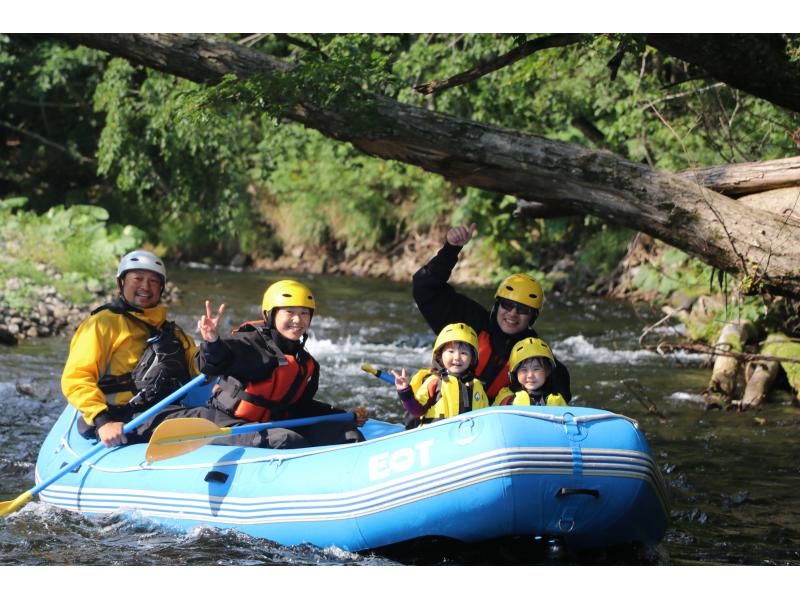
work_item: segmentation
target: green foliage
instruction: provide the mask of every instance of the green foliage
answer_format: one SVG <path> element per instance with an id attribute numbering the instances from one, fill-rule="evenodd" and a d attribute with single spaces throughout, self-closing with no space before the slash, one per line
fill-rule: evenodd
<path id="1" fill-rule="evenodd" d="M 800 343 L 781 334 L 770 334 L 765 341 L 762 347 L 761 354 L 792 359 L 796 360 L 800 359 Z M 796 393 L 800 393 L 800 363 L 794 362 L 781 362 L 781 365 L 785 372 L 789 383 Z"/>
<path id="2" fill-rule="evenodd" d="M 42 215 L 22 209 L 28 201 L 24 198 L 0 200 L 0 242 L 3 250 L 0 254 L 0 290 L 4 289 L 3 302 L 15 308 L 27 311 L 31 309 L 37 286 L 54 286 L 61 295 L 75 303 L 85 302 L 92 298 L 86 286 L 111 290 L 115 283 L 112 275 L 120 256 L 142 244 L 143 233 L 133 226 L 108 225 L 108 212 L 103 208 L 87 205 L 78 205 L 69 207 L 55 206 Z M 18 279 L 13 289 L 7 289 L 7 283 L 11 278 Z"/>
<path id="3" fill-rule="evenodd" d="M 634 233 L 627 229 L 602 223 L 591 217 L 586 217 L 583 231 L 584 236 L 577 252 L 576 266 L 580 274 L 589 278 L 602 278 L 611 274 L 625 254 L 628 246 Z"/>
<path id="4" fill-rule="evenodd" d="M 672 296 L 679 298 L 672 303 L 683 303 L 690 298 L 704 297 L 703 309 L 688 313 L 681 311 L 676 314 L 688 327 L 690 337 L 711 343 L 715 342 L 724 325 L 733 320 L 748 320 L 764 330 L 776 324 L 769 320 L 771 316 L 768 302 L 760 295 L 746 295 L 741 292 L 741 281 L 735 280 L 677 249 L 667 247 L 655 261 L 640 264 L 632 281 L 633 289 L 646 295 L 657 296 L 660 301 L 668 302 Z"/>
<path id="5" fill-rule="evenodd" d="M 15 194 L 29 196 L 31 208 L 42 210 L 78 195 L 84 201 L 98 190 L 94 158 L 102 123 L 92 109 L 92 95 L 108 56 L 104 53 L 82 47 L 72 48 L 59 43 L 33 36 L 29 37 L 0 35 L 0 159 L 0 196 Z"/>
<path id="6" fill-rule="evenodd" d="M 26 132 L 9 134 L 0 146 L 0 181 L 4 196 L 27 195 L 38 213 L 61 202 L 103 205 L 113 223 L 132 223 L 170 251 L 220 261 L 234 252 L 257 254 L 280 252 L 281 246 L 330 244 L 345 253 L 382 246 L 449 215 L 455 223 L 476 220 L 498 278 L 511 270 L 545 271 L 564 254 L 576 252 L 578 270 L 601 275 L 610 272 L 630 232 L 584 217 L 525 222 L 513 217 L 515 199 L 473 189 L 457 189 L 440 178 L 409 166 L 364 156 L 349 146 L 285 121 L 300 104 L 312 104 L 351 116 L 338 126 L 353 128 L 379 126 L 369 108 L 378 94 L 458 117 L 614 152 L 665 169 L 794 156 L 797 150 L 791 134 L 800 128 L 798 116 L 697 75 L 688 65 L 653 51 L 636 35 L 587 35 L 579 44 L 541 51 L 469 83 L 427 97 L 413 90 L 414 85 L 464 72 L 542 34 L 453 34 L 277 34 L 261 36 L 253 47 L 284 61 L 275 74 L 242 81 L 230 75 L 214 88 L 197 85 L 82 48 L 71 48 L 48 39 L 0 36 L 0 100 L 5 120 Z M 712 274 L 691 263 L 686 270 L 665 275 L 641 267 L 639 285 L 663 292 L 707 288 Z M 797 37 L 791 37 L 787 51 L 797 53 Z"/>
<path id="7" fill-rule="evenodd" d="M 255 112 L 265 112 L 277 118 L 287 117 L 301 104 L 314 105 L 321 108 L 343 108 L 353 104 L 369 103 L 369 98 L 375 93 L 389 95 L 395 94 L 400 83 L 391 72 L 389 58 L 398 46 L 394 36 L 378 36 L 365 34 L 315 36 L 316 49 L 303 53 L 289 69 L 277 67 L 274 72 L 242 80 L 233 75 L 226 75 L 220 83 L 212 88 L 195 90 L 194 106 L 225 112 L 232 105 L 237 105 Z"/>
<path id="8" fill-rule="evenodd" d="M 241 117 L 235 106 L 224 116 L 202 111 L 196 118 L 188 116 L 186 99 L 197 89 L 196 85 L 173 77 L 133 67 L 124 60 L 112 60 L 95 92 L 95 107 L 106 114 L 106 124 L 100 138 L 98 157 L 100 174 L 113 177 L 117 188 L 127 201 L 118 207 L 118 218 L 135 221 L 169 246 L 178 247 L 199 239 L 220 240 L 237 235 L 240 229 L 251 229 L 248 191 L 250 159 L 258 130 L 255 124 Z"/>
<path id="9" fill-rule="evenodd" d="M 736 320 L 747 320 L 753 323 L 760 329 L 768 329 L 768 320 L 769 314 L 768 307 L 762 297 L 758 296 L 741 297 L 742 296 L 725 296 L 717 303 L 712 303 L 712 308 L 706 313 L 704 318 L 692 318 L 681 313 L 682 320 L 687 324 L 688 333 L 691 338 L 704 341 L 710 344 L 715 343 L 726 323 Z"/>
<path id="10" fill-rule="evenodd" d="M 545 272 L 563 257 L 576 252 L 578 275 L 590 281 L 606 276 L 613 270 L 624 255 L 632 235 L 631 231 L 620 227 L 609 225 L 592 216 L 525 220 L 515 217 L 516 199 L 509 196 L 500 196 L 475 189 L 467 189 L 464 195 L 464 199 L 453 213 L 453 224 L 474 222 L 491 258 L 491 263 L 497 263 L 492 275 L 497 281 L 514 272 L 525 271 L 534 275 L 546 286 L 553 282 Z"/>
<path id="11" fill-rule="evenodd" d="M 352 251 L 373 249 L 382 243 L 391 241 L 398 227 L 407 230 L 421 229 L 429 225 L 443 212 L 447 189 L 441 179 L 408 165 L 368 157 L 356 152 L 348 145 L 336 143 L 314 132 L 294 126 L 280 126 L 266 134 L 260 148 L 263 156 L 272 163 L 263 169 L 269 173 L 264 183 L 274 204 L 267 206 L 269 220 L 285 245 L 322 245 L 329 242 Z"/>
<path id="12" fill-rule="evenodd" d="M 645 263 L 639 266 L 638 270 L 633 280 L 633 286 L 640 291 L 657 291 L 660 296 L 669 297 L 673 292 L 680 290 L 686 297 L 695 297 L 710 292 L 713 271 L 711 267 L 677 249 L 668 248 L 662 256 L 660 261 L 656 264 Z"/>

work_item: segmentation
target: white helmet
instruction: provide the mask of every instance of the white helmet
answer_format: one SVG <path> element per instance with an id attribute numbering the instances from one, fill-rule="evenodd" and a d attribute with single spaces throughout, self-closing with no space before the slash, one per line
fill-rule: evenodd
<path id="1" fill-rule="evenodd" d="M 128 271 L 137 269 L 150 271 L 159 274 L 162 278 L 162 284 L 166 284 L 167 274 L 163 261 L 158 257 L 150 252 L 142 250 L 136 250 L 124 255 L 119 264 L 117 272 L 117 279 L 121 280 Z"/>

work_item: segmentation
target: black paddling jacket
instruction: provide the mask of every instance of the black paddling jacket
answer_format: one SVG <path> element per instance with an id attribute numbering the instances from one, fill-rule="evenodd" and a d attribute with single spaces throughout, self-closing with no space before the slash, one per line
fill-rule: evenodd
<path id="1" fill-rule="evenodd" d="M 447 324 L 463 322 L 473 327 L 478 335 L 480 344 L 479 364 L 476 375 L 483 385 L 490 400 L 494 399 L 501 388 L 509 384 L 508 371 L 508 359 L 515 342 L 530 337 L 538 338 L 536 331 L 530 328 L 512 336 L 503 332 L 497 323 L 495 314 L 472 299 L 456 291 L 448 282 L 451 273 L 457 262 L 461 247 L 445 243 L 438 253 L 424 266 L 414 274 L 412 285 L 413 296 L 420 312 L 434 333 L 438 334 Z M 569 372 L 563 364 L 556 359 L 556 367 L 548 377 L 544 390 L 548 394 L 560 394 L 568 403 L 571 399 Z"/>
<path id="2" fill-rule="evenodd" d="M 225 412 L 232 417 L 249 421 L 265 421 L 317 416 L 343 412 L 325 403 L 313 399 L 318 387 L 319 377 L 319 365 L 304 348 L 302 342 L 288 340 L 274 330 L 266 329 L 256 323 L 245 323 L 228 338 L 209 343 L 202 343 L 197 358 L 200 371 L 209 376 L 222 376 L 211 398 L 211 406 Z"/>

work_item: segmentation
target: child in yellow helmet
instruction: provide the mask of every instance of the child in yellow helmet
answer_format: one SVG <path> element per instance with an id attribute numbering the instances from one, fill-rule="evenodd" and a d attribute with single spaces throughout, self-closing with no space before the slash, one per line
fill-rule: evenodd
<path id="1" fill-rule="evenodd" d="M 545 341 L 539 338 L 525 338 L 515 344 L 511 351 L 509 359 L 509 385 L 501 389 L 494 401 L 493 406 L 507 405 L 515 405 L 519 406 L 528 405 L 567 406 L 566 402 L 560 393 L 549 393 L 545 390 L 548 377 L 555 367 L 555 360 L 551 350 Z"/>
<path id="2" fill-rule="evenodd" d="M 433 347 L 431 368 L 421 370 L 408 382 L 405 368 L 399 373 L 392 369 L 398 395 L 406 409 L 412 417 L 420 417 L 420 423 L 424 424 L 490 406 L 482 384 L 474 375 L 478 359 L 478 340 L 474 329 L 463 323 L 456 323 L 445 326 L 439 334 Z"/>

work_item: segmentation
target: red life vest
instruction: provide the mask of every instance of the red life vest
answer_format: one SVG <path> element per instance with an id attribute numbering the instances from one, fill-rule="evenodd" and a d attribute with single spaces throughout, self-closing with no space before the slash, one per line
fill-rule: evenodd
<path id="1" fill-rule="evenodd" d="M 508 373 L 509 367 L 507 357 L 502 366 L 499 366 L 496 359 L 492 360 L 493 354 L 490 335 L 488 331 L 484 330 L 478 334 L 479 354 L 478 364 L 475 373 L 476 377 L 480 379 L 484 385 L 485 391 L 490 400 L 493 400 L 502 388 L 508 385 L 509 381 Z M 491 365 L 487 371 L 487 367 L 492 361 Z M 486 376 L 483 375 L 486 369 Z M 492 372 L 496 369 L 496 373 Z"/>
<path id="2" fill-rule="evenodd" d="M 312 357 L 302 364 L 298 363 L 294 356 L 286 355 L 287 364 L 277 367 L 270 378 L 261 381 L 248 384 L 244 389 L 245 393 L 233 413 L 234 417 L 256 422 L 266 422 L 271 421 L 276 411 L 283 411 L 302 397 L 317 368 L 317 363 Z"/>
<path id="3" fill-rule="evenodd" d="M 221 397 L 219 403 L 225 406 L 234 417 L 254 422 L 265 422 L 280 419 L 280 415 L 303 396 L 306 389 L 318 369 L 318 362 L 310 355 L 300 364 L 293 355 L 284 355 L 264 331 L 259 329 L 261 338 L 267 343 L 267 348 L 254 344 L 254 348 L 267 353 L 272 357 L 279 356 L 279 364 L 268 379 L 252 382 L 243 387 L 236 378 L 228 377 L 220 382 L 219 386 L 223 394 L 228 394 L 228 401 Z M 235 402 L 231 403 L 230 398 L 234 398 Z"/>

